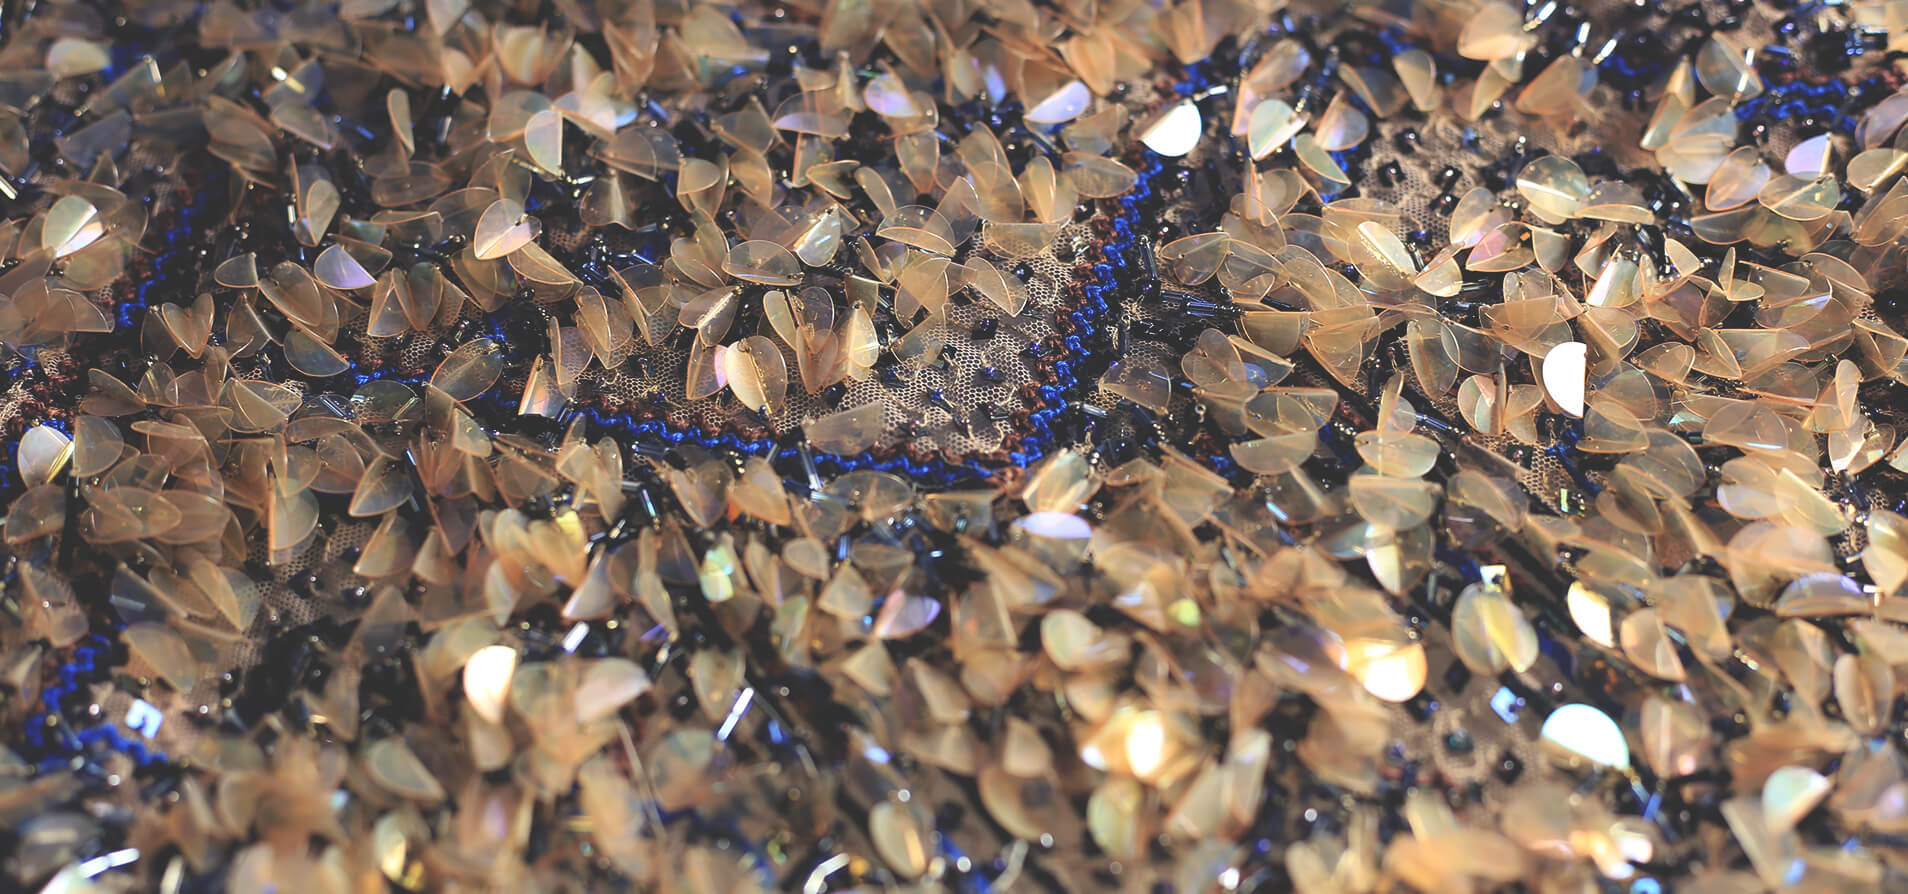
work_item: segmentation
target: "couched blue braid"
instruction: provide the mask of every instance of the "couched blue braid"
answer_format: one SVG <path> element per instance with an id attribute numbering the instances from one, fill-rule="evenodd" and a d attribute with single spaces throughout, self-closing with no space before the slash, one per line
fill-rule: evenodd
<path id="1" fill-rule="evenodd" d="M 1858 123 L 1857 116 L 1846 113 L 1851 96 L 1849 86 L 1837 79 L 1819 84 L 1796 82 L 1779 85 L 1766 85 L 1763 93 L 1736 106 L 1734 110 L 1738 120 L 1762 119 L 1772 123 L 1796 122 L 1808 117 L 1841 133 L 1853 134 Z"/>
<path id="2" fill-rule="evenodd" d="M 1114 239 L 1103 248 L 1104 260 L 1092 266 L 1093 280 L 1082 285 L 1083 303 L 1067 317 L 1076 330 L 1063 339 L 1067 355 L 1053 364 L 1055 381 L 1040 387 L 1038 392 L 1047 405 L 1032 414 L 1029 421 L 1034 434 L 1021 439 L 1019 449 L 1008 453 L 1014 464 L 1026 467 L 1054 449 L 1053 423 L 1073 402 L 1085 398 L 1088 388 L 1079 381 L 1077 370 L 1093 358 L 1089 347 L 1103 326 L 1110 325 L 1108 297 L 1115 297 L 1128 279 L 1129 255 L 1139 240 L 1133 228 L 1143 217 L 1139 205 L 1152 196 L 1152 179 L 1164 168 L 1160 156 L 1147 150 L 1145 168 L 1140 171 L 1135 186 L 1117 200 L 1121 211 L 1111 219 Z"/>
<path id="3" fill-rule="evenodd" d="M 141 768 L 167 761 L 166 755 L 122 733 L 116 724 L 103 720 L 95 725 L 80 729 L 71 728 L 64 719 L 65 701 L 80 690 L 83 676 L 94 674 L 111 654 L 113 644 L 97 633 L 90 633 L 73 650 L 72 657 L 58 670 L 58 681 L 42 690 L 39 706 L 26 722 L 24 732 L 29 747 L 35 751 L 41 768 L 49 771 L 58 769 L 95 746 L 126 754 Z"/>
<path id="4" fill-rule="evenodd" d="M 1588 494 L 1593 497 L 1601 492 L 1602 487 L 1592 480 L 1575 462 L 1574 455 L 1577 451 L 1577 443 L 1581 439 L 1583 430 L 1581 421 L 1573 421 L 1570 425 L 1560 430 L 1557 443 L 1547 448 L 1545 452 L 1557 460 L 1574 481 Z"/>
<path id="5" fill-rule="evenodd" d="M 117 308 L 116 329 L 131 330 L 138 326 L 150 302 L 152 289 L 160 289 L 179 304 L 191 304 L 197 283 L 178 283 L 178 279 L 197 268 L 191 255 L 195 247 L 206 241 L 206 234 L 212 231 L 218 209 L 223 206 L 227 186 L 225 177 L 206 177 L 202 187 L 186 192 L 180 212 L 164 234 L 165 248 L 153 259 L 153 276 L 137 282 L 129 299 Z"/>

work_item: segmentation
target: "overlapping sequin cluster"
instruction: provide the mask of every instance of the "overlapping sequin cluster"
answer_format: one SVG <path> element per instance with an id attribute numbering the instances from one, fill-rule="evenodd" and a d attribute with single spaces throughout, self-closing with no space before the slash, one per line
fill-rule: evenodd
<path id="1" fill-rule="evenodd" d="M 1908 129 L 1905 0 L 1176 0 L 398 0 L 38 2 L 0 5 L 0 499 L 0 887 L 14 891 L 736 891 L 1865 892 L 1908 889 L 1908 451 Z"/>

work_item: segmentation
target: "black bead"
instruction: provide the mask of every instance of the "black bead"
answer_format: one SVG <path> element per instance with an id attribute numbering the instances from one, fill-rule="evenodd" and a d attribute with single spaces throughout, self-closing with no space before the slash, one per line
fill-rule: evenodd
<path id="1" fill-rule="evenodd" d="M 1461 693 L 1472 677 L 1471 671 L 1461 662 L 1453 662 L 1444 675 L 1445 681 L 1451 693 Z"/>
<path id="2" fill-rule="evenodd" d="M 1515 782 L 1521 775 L 1524 768 L 1522 763 L 1515 755 L 1505 752 L 1494 767 L 1494 773 L 1499 780 L 1507 784 Z"/>

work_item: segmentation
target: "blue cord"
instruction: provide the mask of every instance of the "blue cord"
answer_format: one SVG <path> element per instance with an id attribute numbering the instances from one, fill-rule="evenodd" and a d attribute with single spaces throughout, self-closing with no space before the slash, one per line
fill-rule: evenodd
<path id="1" fill-rule="evenodd" d="M 1761 117 L 1777 123 L 1811 117 L 1835 130 L 1852 134 L 1858 125 L 1857 117 L 1846 114 L 1845 106 L 1850 98 L 1848 86 L 1838 79 L 1819 84 L 1796 82 L 1780 85 L 1766 85 L 1761 95 L 1737 105 L 1734 110 L 1738 120 L 1749 120 Z"/>
<path id="2" fill-rule="evenodd" d="M 1077 330 L 1063 339 L 1067 357 L 1054 363 L 1055 382 L 1038 388 L 1046 407 L 1032 413 L 1029 422 L 1035 433 L 1021 440 L 1020 449 L 1009 453 L 1010 460 L 1023 468 L 1045 456 L 1053 447 L 1052 423 L 1070 407 L 1070 400 L 1080 400 L 1085 390 L 1075 371 L 1095 359 L 1087 345 L 1108 322 L 1108 296 L 1116 294 L 1128 272 L 1128 256 L 1139 240 L 1134 228 L 1144 217 L 1139 205 L 1152 196 L 1151 179 L 1163 170 L 1162 158 L 1149 150 L 1146 154 L 1147 165 L 1138 175 L 1135 187 L 1119 198 L 1120 212 L 1110 220 L 1116 237 L 1103 249 L 1105 260 L 1092 266 L 1093 280 L 1081 286 L 1085 301 L 1067 317 Z"/>
<path id="3" fill-rule="evenodd" d="M 662 420 L 638 420 L 627 414 L 610 414 L 586 408 L 576 411 L 599 429 L 610 433 L 625 443 L 671 448 L 689 443 L 711 451 L 731 451 L 750 456 L 762 456 L 773 450 L 777 444 L 770 439 L 748 440 L 733 434 L 715 434 L 694 430 L 675 430 Z M 813 456 L 818 470 L 833 476 L 863 470 L 889 472 L 914 481 L 926 481 L 945 487 L 977 481 L 987 476 L 987 470 L 975 462 L 956 463 L 937 458 L 926 462 L 919 462 L 902 455 L 883 461 L 865 452 L 852 455 L 818 453 Z"/>
<path id="4" fill-rule="evenodd" d="M 117 329 L 134 329 L 149 304 L 151 289 L 171 287 L 175 278 L 183 272 L 180 267 L 189 260 L 189 253 L 203 241 L 211 223 L 210 213 L 220 206 L 226 191 L 226 178 L 212 174 L 203 185 L 188 192 L 186 202 L 173 226 L 164 233 L 166 248 L 153 259 L 153 276 L 136 283 L 132 297 L 117 308 Z M 180 303 L 190 305 L 193 295 L 183 294 Z M 184 287 L 188 292 L 197 287 L 195 282 Z"/>
<path id="5" fill-rule="evenodd" d="M 102 658 L 111 654 L 112 644 L 98 633 L 90 633 L 73 651 L 71 659 L 62 665 L 58 673 L 58 682 L 42 690 L 39 708 L 28 718 L 24 731 L 28 746 L 42 756 L 38 765 L 44 773 L 65 768 L 72 759 L 99 745 L 129 755 L 138 767 L 143 768 L 168 761 L 166 755 L 124 735 L 114 723 L 105 720 L 93 726 L 76 730 L 68 727 L 63 719 L 65 700 L 80 691 L 82 675 L 90 675 L 98 669 Z"/>
<path id="6" fill-rule="evenodd" d="M 1591 480 L 1585 472 L 1581 470 L 1573 459 L 1578 441 L 1582 435 L 1582 423 L 1578 421 L 1571 424 L 1560 433 L 1559 442 L 1545 450 L 1547 454 L 1557 459 L 1573 480 L 1590 496 L 1594 497 L 1601 492 L 1602 487 Z"/>

